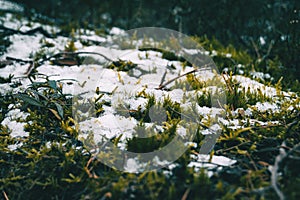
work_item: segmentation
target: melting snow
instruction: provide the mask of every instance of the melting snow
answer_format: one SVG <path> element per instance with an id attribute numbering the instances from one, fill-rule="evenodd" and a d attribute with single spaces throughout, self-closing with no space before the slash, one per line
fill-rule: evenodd
<path id="1" fill-rule="evenodd" d="M 161 52 L 149 51 L 145 52 L 134 50 L 120 50 L 110 47 L 100 46 L 92 46 L 86 47 L 76 40 L 75 45 L 79 52 L 93 52 L 100 53 L 112 60 L 116 60 L 120 59 L 130 61 L 138 65 L 133 71 L 133 75 L 129 75 L 128 73 L 104 68 L 108 61 L 103 57 L 96 55 L 88 55 L 100 62 L 96 64 L 86 63 L 80 66 L 57 66 L 51 65 L 47 62 L 37 68 L 38 72 L 50 76 L 50 80 L 62 80 L 63 88 L 63 92 L 75 95 L 80 95 L 85 98 L 94 98 L 96 87 L 100 88 L 101 92 L 105 94 L 102 98 L 110 102 L 113 106 L 103 106 L 104 113 L 98 117 L 90 116 L 87 113 L 77 112 L 83 116 L 86 114 L 87 119 L 79 123 L 80 130 L 82 138 L 87 137 L 87 134 L 93 132 L 96 143 L 122 135 L 119 147 L 124 150 L 126 146 L 126 138 L 131 138 L 138 123 L 134 118 L 127 116 L 121 116 L 117 114 L 118 103 L 122 101 L 124 109 L 133 110 L 144 109 L 148 99 L 141 97 L 137 97 L 137 93 L 144 91 L 148 95 L 154 95 L 157 102 L 162 102 L 167 96 L 174 102 L 182 103 L 183 108 L 191 106 L 193 98 L 189 101 L 186 96 L 195 96 L 195 91 L 185 91 L 174 87 L 171 91 L 159 90 L 155 89 L 160 85 L 164 73 L 167 72 L 164 83 L 194 69 L 191 67 L 182 67 L 180 62 L 163 59 Z M 48 52 L 56 53 L 62 51 L 70 38 L 62 37 L 58 37 L 54 39 L 46 38 L 42 35 L 38 34 L 31 36 L 15 34 L 9 37 L 12 43 L 1 59 L 3 59 L 7 56 L 27 60 L 33 55 L 41 49 L 41 41 L 46 41 L 54 44 L 54 47 L 47 49 Z M 23 78 L 30 64 L 23 65 L 16 63 L 1 69 L 1 77 L 7 77 L 11 74 L 15 75 L 14 80 L 19 80 L 23 84 L 18 88 L 12 88 L 7 84 L 0 84 L 0 93 L 16 92 L 27 87 L 30 83 L 27 78 Z M 18 119 L 25 119 L 28 114 L 22 112 L 18 109 L 12 109 L 5 117 L 1 124 L 8 127 L 11 131 L 11 137 L 25 137 L 29 135 L 24 129 L 25 122 L 18 122 Z M 187 166 L 196 168 L 205 167 L 229 166 L 237 162 L 222 156 L 213 156 L 210 162 L 210 155 L 199 155 Z M 256 81 L 246 77 L 237 75 L 233 77 L 239 82 L 241 86 L 247 89 L 249 87 L 252 92 L 260 90 L 270 97 L 277 95 L 276 89 L 272 87 L 266 86 Z M 197 104 L 195 112 L 206 119 L 218 116 L 222 116 L 223 109 L 212 107 L 201 107 Z M 110 43 L 112 40 L 111 36 L 104 37 L 98 36 L 92 31 L 86 31 L 76 38 Z M 242 120 L 229 120 L 219 117 L 219 122 L 224 125 L 234 129 L 242 128 L 246 122 Z M 260 112 L 268 111 L 275 112 L 279 110 L 276 104 L 267 102 L 263 103 L 257 102 L 255 106 Z M 27 31 L 29 27 L 9 20 L 12 16 L 8 14 L 0 19 L 5 21 L 5 26 L 12 28 L 22 28 L 22 31 Z M 215 75 L 211 70 L 203 70 L 196 73 L 195 75 L 199 80 L 204 81 L 212 79 Z M 128 159 L 125 167 L 127 171 L 136 171 L 141 165 L 135 158 Z M 212 134 L 222 129 L 220 125 L 215 122 L 209 129 L 201 130 L 202 134 Z M 125 34 L 125 31 L 118 28 L 111 28 L 110 35 L 118 35 Z M 145 123 L 145 126 L 154 128 L 158 132 L 164 131 L 162 126 L 154 126 L 153 123 Z M 181 126 L 177 128 L 177 133 L 183 137 L 186 135 L 187 130 Z M 184 49 L 185 53 L 194 54 L 200 53 L 195 49 Z M 0 1 L 0 7 L 3 9 L 9 8 L 7 1 Z M 217 91 L 215 86 L 210 86 L 198 92 L 199 94 L 206 90 L 210 90 Z M 244 111 L 246 116 L 251 116 L 253 110 L 249 108 Z M 15 144 L 8 146 L 12 150 L 16 149 L 20 144 Z M 197 148 L 197 143 L 188 142 L 186 145 L 191 145 Z M 175 86 L 175 81 L 168 85 L 170 89 Z M 155 160 L 159 164 L 166 164 L 165 161 Z M 205 51 L 204 54 L 208 55 L 211 52 Z M 231 54 L 225 54 L 226 57 L 231 57 Z M 37 22 L 34 27 L 41 26 Z M 236 116 L 240 110 L 236 110 L 235 112 Z M 213 50 L 212 55 L 218 54 Z M 171 70 L 169 66 L 176 67 Z M 283 92 L 284 96 L 290 94 Z M 220 79 L 224 84 L 224 79 Z M 255 123 L 253 119 L 250 123 Z M 258 122 L 262 124 L 268 122 Z"/>
<path id="2" fill-rule="evenodd" d="M 260 103 L 262 102 L 257 102 L 255 106 L 259 111 L 264 112 L 268 111 L 275 112 L 279 111 L 279 110 L 278 106 L 274 103 L 266 102 Z"/>
<path id="3" fill-rule="evenodd" d="M 24 125 L 27 123 L 23 122 L 18 122 L 18 120 L 23 119 L 24 121 L 29 114 L 27 113 L 22 112 L 18 109 L 13 109 L 6 114 L 6 118 L 1 122 L 1 125 L 6 126 L 8 127 L 11 132 L 10 136 L 11 135 L 13 137 L 25 137 L 29 136 L 29 133 L 24 131 Z"/>

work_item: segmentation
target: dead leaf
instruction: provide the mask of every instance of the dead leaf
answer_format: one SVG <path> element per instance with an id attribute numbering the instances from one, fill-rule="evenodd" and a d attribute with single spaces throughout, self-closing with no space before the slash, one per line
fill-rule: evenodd
<path id="1" fill-rule="evenodd" d="M 56 110 L 49 108 L 49 109 L 54 115 L 58 120 L 61 120 L 61 118 Z"/>

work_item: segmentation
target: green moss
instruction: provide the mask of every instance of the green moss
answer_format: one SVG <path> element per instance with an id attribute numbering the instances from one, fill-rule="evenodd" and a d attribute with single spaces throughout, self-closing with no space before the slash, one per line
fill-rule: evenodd
<path id="1" fill-rule="evenodd" d="M 55 46 L 55 44 L 50 42 L 49 41 L 45 39 L 41 39 L 40 42 L 42 45 L 41 47 L 44 48 L 44 47 L 49 48 L 51 48 Z"/>
<path id="2" fill-rule="evenodd" d="M 12 94 L 10 93 L 9 93 L 2 95 L 1 93 L 0 96 L 0 122 L 2 122 L 4 120 L 5 116 L 9 111 L 10 110 L 8 106 L 12 104 L 15 104 L 16 102 Z"/>
<path id="3" fill-rule="evenodd" d="M 119 61 L 114 61 L 110 64 L 107 67 L 107 68 L 112 69 L 116 69 L 118 71 L 128 71 L 136 67 L 138 65 L 133 63 L 134 62 L 129 61 L 117 60 Z"/>
<path id="4" fill-rule="evenodd" d="M 77 49 L 75 45 L 75 41 L 73 40 L 69 41 L 68 43 L 65 47 L 65 51 L 68 52 L 75 52 Z"/>
<path id="5" fill-rule="evenodd" d="M 229 167 L 224 166 L 213 170 L 202 168 L 198 171 L 187 166 L 193 159 L 190 155 L 197 155 L 205 137 L 201 132 L 205 127 L 217 122 L 218 118 L 198 116 L 203 124 L 183 124 L 180 105 L 166 97 L 161 103 L 153 96 L 142 91 L 135 97 L 146 98 L 148 103 L 133 110 L 127 105 L 121 105 L 117 114 L 137 119 L 139 122 L 134 131 L 134 137 L 125 141 L 129 152 L 148 152 L 160 149 L 170 142 L 176 136 L 179 125 L 187 128 L 187 132 L 195 135 L 193 140 L 199 147 L 190 147 L 180 158 L 173 163 L 175 167 L 170 169 L 166 167 L 156 171 L 140 173 L 125 173 L 109 168 L 99 161 L 105 158 L 112 163 L 123 161 L 124 157 L 110 158 L 108 153 L 102 152 L 95 157 L 89 149 L 97 148 L 94 139 L 92 131 L 83 145 L 78 139 L 76 123 L 87 118 L 72 119 L 71 99 L 62 93 L 60 82 L 51 80 L 47 77 L 41 82 L 34 81 L 34 73 L 31 77 L 32 84 L 22 92 L 17 94 L 0 94 L 0 123 L 5 118 L 10 109 L 18 108 L 30 115 L 25 119 L 18 119 L 17 121 L 26 123 L 25 130 L 29 132 L 29 137 L 14 138 L 10 135 L 11 131 L 8 127 L 0 124 L 0 191 L 11 199 L 158 199 L 162 198 L 171 199 L 276 199 L 277 197 L 271 187 L 269 166 L 274 164 L 275 157 L 279 154 L 280 147 L 291 155 L 283 160 L 279 167 L 280 179 L 276 182 L 288 199 L 300 199 L 297 187 L 299 183 L 299 148 L 290 152 L 300 141 L 299 97 L 295 95 L 287 97 L 280 91 L 288 87 L 295 90 L 299 89 L 299 81 L 288 83 L 290 78 L 279 79 L 282 75 L 281 63 L 278 58 L 267 59 L 260 62 L 252 57 L 247 51 L 238 49 L 231 45 L 223 46 L 216 38 L 198 37 L 193 38 L 209 52 L 220 70 L 226 67 L 231 71 L 223 88 L 227 100 L 226 105 L 222 105 L 226 110 L 224 118 L 228 120 L 237 120 L 240 128 L 234 129 L 230 126 L 223 126 L 221 136 L 218 140 L 211 155 L 225 156 L 237 160 L 236 164 Z M 250 76 L 250 71 L 263 69 L 265 73 L 271 72 L 275 78 L 271 83 L 260 81 L 277 87 L 277 96 L 268 97 L 259 90 L 252 91 L 248 88 L 243 88 L 234 78 L 238 64 L 243 66 L 246 76 Z M 176 81 L 174 88 L 181 88 L 198 91 L 197 100 L 198 105 L 212 107 L 212 98 L 216 95 L 206 88 L 221 81 L 216 79 L 202 81 L 193 74 L 189 74 L 185 80 Z M 97 98 L 81 106 L 82 111 L 91 112 L 97 117 L 103 113 L 103 105 L 110 105 L 109 102 L 102 101 L 102 94 L 96 89 Z M 184 65 L 191 64 L 174 53 L 179 49 L 177 41 L 173 39 L 162 44 L 171 46 L 175 50 L 143 49 L 161 52 L 164 59 L 180 61 Z M 119 60 L 111 63 L 107 68 L 127 72 L 137 66 L 132 62 Z M 74 36 L 74 31 L 77 25 L 71 23 L 62 30 L 72 35 L 65 50 L 74 52 L 76 50 Z M 41 40 L 43 47 L 31 56 L 36 63 L 50 55 L 45 49 L 54 45 Z M 253 106 L 258 102 L 266 102 L 277 103 L 278 111 L 260 111 Z M 232 111 L 238 108 L 252 108 L 252 116 L 246 116 L 242 113 L 233 116 Z M 135 47 L 134 39 L 121 41 L 121 47 L 126 48 Z M 156 131 L 146 127 L 145 123 L 154 122 L 154 126 L 162 126 Z M 188 40 L 183 42 L 185 47 L 198 48 Z M 123 134 L 110 140 L 117 146 Z M 4 83 L 13 82 L 12 77 L 0 79 Z M 166 152 L 160 160 L 166 159 L 173 152 Z M 17 150 L 10 150 L 8 145 L 18 145 Z M 145 47 L 150 41 L 145 37 Z M 150 137 L 140 139 L 141 135 Z M 5 44 L 8 39 L 3 39 Z M 207 171 L 213 176 L 208 176 Z"/>

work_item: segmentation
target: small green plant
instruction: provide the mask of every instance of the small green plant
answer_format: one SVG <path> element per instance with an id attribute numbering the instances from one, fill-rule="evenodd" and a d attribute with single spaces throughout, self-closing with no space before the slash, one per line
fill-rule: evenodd
<path id="1" fill-rule="evenodd" d="M 4 120 L 5 116 L 12 108 L 9 108 L 9 105 L 14 104 L 16 103 L 15 99 L 12 94 L 13 93 L 8 93 L 4 94 L 5 95 L 0 94 L 0 122 L 2 122 Z"/>
<path id="2" fill-rule="evenodd" d="M 9 77 L 6 78 L 0 77 L 0 84 L 7 83 L 11 83 L 12 82 L 12 78 L 15 76 L 11 74 L 10 73 Z"/>
<path id="3" fill-rule="evenodd" d="M 66 44 L 65 49 L 66 52 L 75 52 L 77 49 L 75 45 L 75 41 L 73 40 L 72 40 L 67 43 L 69 44 Z"/>
<path id="4" fill-rule="evenodd" d="M 246 109 L 248 105 L 253 105 L 259 102 L 271 101 L 271 98 L 266 95 L 267 94 L 262 93 L 261 89 L 258 88 L 257 90 L 253 91 L 250 90 L 250 87 L 246 88 L 242 87 L 240 87 L 240 83 L 236 81 L 231 73 L 226 79 L 224 74 L 223 77 L 226 83 L 227 88 L 226 91 L 226 96 L 227 104 L 234 110 L 237 108 L 242 108 Z"/>
<path id="5" fill-rule="evenodd" d="M 108 64 L 107 68 L 112 69 L 116 69 L 118 71 L 128 71 L 136 67 L 138 65 L 133 63 L 134 62 L 128 61 L 119 60 L 117 61 L 113 61 L 109 66 Z"/>
<path id="6" fill-rule="evenodd" d="M 50 48 L 55 46 L 55 44 L 51 42 L 50 42 L 46 39 L 41 39 L 40 42 L 42 45 L 41 47 L 44 48 Z"/>

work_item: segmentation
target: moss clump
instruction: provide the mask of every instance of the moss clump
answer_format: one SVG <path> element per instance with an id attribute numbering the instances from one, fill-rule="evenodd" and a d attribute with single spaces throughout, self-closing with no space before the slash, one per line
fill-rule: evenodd
<path id="1" fill-rule="evenodd" d="M 118 71 L 128 71 L 136 67 L 138 65 L 133 63 L 134 62 L 129 61 L 117 60 L 119 61 L 114 61 L 110 64 L 107 67 L 107 68 L 112 69 L 114 69 Z"/>

